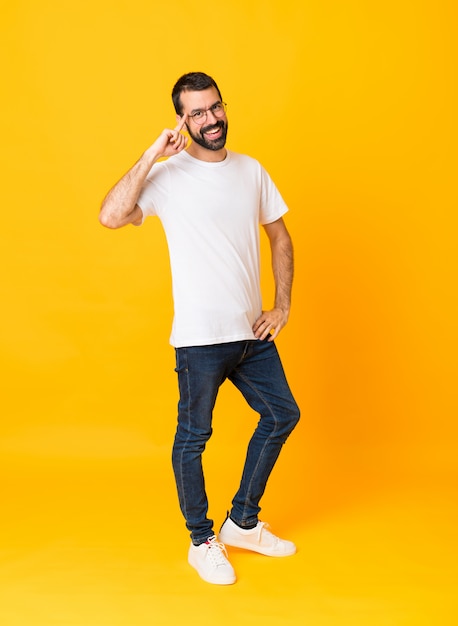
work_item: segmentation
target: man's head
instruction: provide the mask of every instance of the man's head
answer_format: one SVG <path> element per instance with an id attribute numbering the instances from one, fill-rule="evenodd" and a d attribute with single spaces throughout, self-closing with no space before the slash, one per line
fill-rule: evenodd
<path id="1" fill-rule="evenodd" d="M 181 100 L 181 96 L 182 92 L 193 91 L 202 91 L 214 87 L 218 94 L 220 102 L 222 98 L 219 88 L 213 78 L 206 74 L 201 72 L 192 72 L 184 75 L 177 81 L 172 91 L 172 98 L 176 113 L 181 116 L 183 115 L 183 106 Z"/>
<path id="2" fill-rule="evenodd" d="M 192 72 L 182 76 L 175 85 L 172 92 L 172 98 L 177 116 L 182 117 L 185 113 L 187 116 L 186 125 L 190 136 L 195 143 L 208 150 L 216 151 L 225 147 L 228 125 L 225 113 L 225 108 L 220 91 L 214 79 L 202 72 Z"/>

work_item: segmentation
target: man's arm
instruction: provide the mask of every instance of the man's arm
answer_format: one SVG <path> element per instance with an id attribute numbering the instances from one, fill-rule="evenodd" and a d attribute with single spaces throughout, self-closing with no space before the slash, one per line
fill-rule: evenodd
<path id="1" fill-rule="evenodd" d="M 137 203 L 142 187 L 151 168 L 161 157 L 169 157 L 179 153 L 186 147 L 188 139 L 180 133 L 186 121 L 186 115 L 184 115 L 174 130 L 165 129 L 154 143 L 145 152 L 135 164 L 108 193 L 103 202 L 99 216 L 100 223 L 109 228 L 119 228 L 129 224 L 139 225 L 142 221 L 143 215 L 141 210 Z"/>
<path id="2" fill-rule="evenodd" d="M 275 286 L 275 299 L 274 308 L 264 312 L 256 321 L 253 327 L 254 334 L 259 339 L 265 339 L 271 333 L 268 341 L 273 341 L 287 322 L 289 317 L 294 266 L 292 241 L 282 218 L 272 223 L 264 225 L 265 230 L 270 242 L 272 258 L 272 264 Z"/>

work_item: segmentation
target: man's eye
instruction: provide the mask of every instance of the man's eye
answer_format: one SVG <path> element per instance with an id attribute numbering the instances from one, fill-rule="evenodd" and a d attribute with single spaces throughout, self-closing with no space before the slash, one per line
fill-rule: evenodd
<path id="1" fill-rule="evenodd" d="M 199 111 L 201 110 L 197 111 L 193 114 L 193 116 L 196 120 L 197 119 L 201 118 L 203 115 L 203 111 Z"/>
<path id="2" fill-rule="evenodd" d="M 220 111 L 222 107 L 221 103 L 215 103 L 211 108 L 211 109 L 213 112 L 217 112 Z"/>

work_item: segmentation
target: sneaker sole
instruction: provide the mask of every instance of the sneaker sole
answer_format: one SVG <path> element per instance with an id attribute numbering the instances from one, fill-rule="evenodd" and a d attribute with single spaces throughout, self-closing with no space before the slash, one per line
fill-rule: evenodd
<path id="1" fill-rule="evenodd" d="M 195 569 L 201 578 L 203 580 L 208 583 L 218 585 L 230 585 L 236 583 L 236 575 L 216 580 L 209 577 L 206 577 L 191 560 L 188 560 L 189 564 Z"/>
<path id="2" fill-rule="evenodd" d="M 227 546 L 243 549 L 255 552 L 265 556 L 280 557 L 293 556 L 297 551 L 296 547 L 287 552 L 279 553 L 273 553 L 261 547 L 256 547 L 251 544 L 245 544 L 241 542 L 233 542 L 229 539 L 222 538 L 224 537 L 219 535 L 219 540 Z"/>

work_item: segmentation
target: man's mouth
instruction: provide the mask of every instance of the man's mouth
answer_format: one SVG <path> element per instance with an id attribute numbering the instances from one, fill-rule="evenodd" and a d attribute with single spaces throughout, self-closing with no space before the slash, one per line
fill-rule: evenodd
<path id="1" fill-rule="evenodd" d="M 203 129 L 202 131 L 202 135 L 204 135 L 208 138 L 210 139 L 214 139 L 219 138 L 222 132 L 223 124 L 221 122 L 216 125 L 212 127 Z"/>

